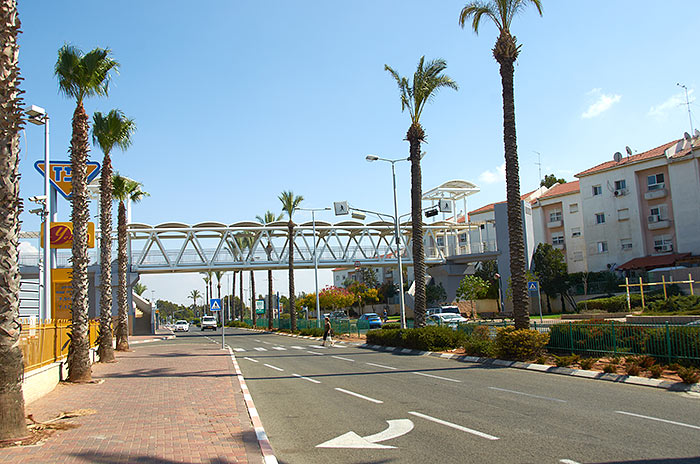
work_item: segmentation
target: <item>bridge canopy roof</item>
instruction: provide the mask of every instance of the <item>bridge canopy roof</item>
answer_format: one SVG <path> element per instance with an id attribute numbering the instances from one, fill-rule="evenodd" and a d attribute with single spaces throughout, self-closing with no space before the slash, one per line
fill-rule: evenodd
<path id="1" fill-rule="evenodd" d="M 425 192 L 422 198 L 424 200 L 436 200 L 443 199 L 456 201 L 479 192 L 480 188 L 471 182 L 463 180 L 450 180 Z"/>

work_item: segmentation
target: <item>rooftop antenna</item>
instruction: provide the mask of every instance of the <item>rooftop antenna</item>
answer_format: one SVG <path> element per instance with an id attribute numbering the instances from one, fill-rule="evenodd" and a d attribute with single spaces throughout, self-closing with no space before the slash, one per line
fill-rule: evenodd
<path id="1" fill-rule="evenodd" d="M 538 173 L 540 181 L 542 182 L 543 180 L 541 173 L 541 153 L 537 151 L 533 151 L 534 154 L 535 152 L 538 156 L 538 162 L 534 164 L 538 165 Z"/>
<path id="2" fill-rule="evenodd" d="M 632 156 L 632 149 L 628 146 L 626 146 L 625 149 L 629 159 L 630 156 Z"/>
<path id="3" fill-rule="evenodd" d="M 690 107 L 689 96 L 687 87 L 683 84 L 677 83 L 677 85 L 685 90 L 686 100 L 686 104 L 688 112 L 690 124 L 690 133 L 693 133 L 694 131 L 691 112 Z"/>

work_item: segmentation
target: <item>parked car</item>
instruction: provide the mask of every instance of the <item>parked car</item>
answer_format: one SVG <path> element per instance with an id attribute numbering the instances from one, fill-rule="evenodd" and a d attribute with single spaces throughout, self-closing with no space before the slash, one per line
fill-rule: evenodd
<path id="1" fill-rule="evenodd" d="M 685 324 L 687 326 L 700 326 L 700 320 L 696 320 Z"/>
<path id="2" fill-rule="evenodd" d="M 468 319 L 465 318 L 458 314 L 450 313 L 441 313 L 437 314 L 432 314 L 426 318 L 426 325 L 447 326 L 456 329 L 460 323 L 468 322 Z"/>
<path id="3" fill-rule="evenodd" d="M 204 316 L 201 321 L 201 330 L 203 331 L 207 329 L 210 329 L 215 331 L 217 328 L 217 318 L 213 316 Z"/>
<path id="4" fill-rule="evenodd" d="M 349 319 L 349 318 L 346 312 L 342 310 L 337 310 L 332 312 L 328 315 L 329 319 L 334 320 L 342 320 Z"/>
<path id="5" fill-rule="evenodd" d="M 174 331 L 177 332 L 181 331 L 186 332 L 188 332 L 190 327 L 189 323 L 185 320 L 178 320 L 174 325 Z"/>
<path id="6" fill-rule="evenodd" d="M 369 328 L 372 329 L 377 328 L 381 328 L 382 324 L 381 319 L 378 314 L 374 313 L 366 313 L 358 318 L 358 322 L 361 321 L 369 323 Z"/>
<path id="7" fill-rule="evenodd" d="M 460 315 L 459 307 L 455 306 L 440 306 L 438 307 L 434 307 L 426 309 L 426 315 L 438 314 L 449 313 Z"/>

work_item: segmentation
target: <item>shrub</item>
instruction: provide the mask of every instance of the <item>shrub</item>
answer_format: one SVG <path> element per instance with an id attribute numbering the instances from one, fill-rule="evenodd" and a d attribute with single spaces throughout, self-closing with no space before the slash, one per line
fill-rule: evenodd
<path id="1" fill-rule="evenodd" d="M 641 368 L 639 364 L 635 363 L 631 363 L 626 366 L 626 371 L 628 375 L 633 376 L 638 376 L 641 371 Z"/>
<path id="2" fill-rule="evenodd" d="M 494 351 L 497 356 L 504 359 L 525 360 L 535 358 L 542 353 L 549 340 L 549 334 L 540 334 L 537 330 L 521 329 L 517 329 L 513 327 L 498 328 L 494 344 Z"/>
<path id="3" fill-rule="evenodd" d="M 578 362 L 580 358 L 581 357 L 577 355 L 565 356 L 556 356 L 555 354 L 554 359 L 555 357 L 555 363 L 557 367 L 568 367 Z"/>
<path id="4" fill-rule="evenodd" d="M 619 356 L 614 356 L 610 359 L 609 363 L 614 366 L 615 366 L 619 365 L 621 361 Z"/>
<path id="5" fill-rule="evenodd" d="M 639 363 L 642 368 L 647 369 L 651 368 L 656 362 L 656 360 L 654 357 L 645 355 L 640 357 Z"/>
<path id="6" fill-rule="evenodd" d="M 307 336 L 319 337 L 323 336 L 324 330 L 323 328 L 314 327 L 312 328 L 301 329 L 299 332 L 300 335 Z"/>
<path id="7" fill-rule="evenodd" d="M 603 372 L 608 373 L 616 373 L 616 365 L 610 364 L 605 364 L 607 365 L 603 366 Z"/>
<path id="8" fill-rule="evenodd" d="M 589 370 L 591 369 L 593 365 L 597 362 L 598 358 L 590 357 L 586 358 L 579 359 L 579 363 L 582 369 Z"/>
<path id="9" fill-rule="evenodd" d="M 445 327 L 429 326 L 429 327 L 410 329 L 378 329 L 367 331 L 367 343 L 387 346 L 391 346 L 430 351 L 439 351 L 456 348 L 460 346 L 464 343 L 466 337 L 464 333 Z"/>
<path id="10" fill-rule="evenodd" d="M 672 312 L 693 313 L 700 314 L 700 295 L 690 295 L 686 296 L 672 296 L 666 300 L 661 299 L 659 300 L 650 302 L 646 308 L 646 312 Z"/>
<path id="11" fill-rule="evenodd" d="M 656 364 L 649 366 L 649 370 L 652 378 L 659 378 L 663 372 L 663 367 L 660 365 Z"/>
<path id="12" fill-rule="evenodd" d="M 677 371 L 678 376 L 682 379 L 683 382 L 689 384 L 698 383 L 700 380 L 700 372 L 696 369 L 692 367 L 680 367 Z"/>
<path id="13" fill-rule="evenodd" d="M 489 338 L 485 339 L 473 335 L 468 337 L 467 337 L 464 343 L 465 354 L 470 356 L 489 357 L 493 357 L 493 349 L 494 343 Z"/>
<path id="14" fill-rule="evenodd" d="M 491 338 L 490 328 L 487 326 L 482 325 L 479 325 L 475 326 L 472 332 L 472 336 L 482 340 L 490 340 Z"/>
<path id="15" fill-rule="evenodd" d="M 544 365 L 545 364 L 546 364 L 547 359 L 544 355 L 540 355 L 536 357 L 535 363 Z"/>
<path id="16" fill-rule="evenodd" d="M 384 324 L 383 324 L 381 328 L 385 330 L 398 329 L 400 329 L 401 326 L 400 323 L 396 322 L 389 322 Z"/>
<path id="17" fill-rule="evenodd" d="M 251 328 L 251 326 L 241 321 L 239 321 L 234 320 L 226 323 L 226 326 L 229 327 L 250 328 Z"/>

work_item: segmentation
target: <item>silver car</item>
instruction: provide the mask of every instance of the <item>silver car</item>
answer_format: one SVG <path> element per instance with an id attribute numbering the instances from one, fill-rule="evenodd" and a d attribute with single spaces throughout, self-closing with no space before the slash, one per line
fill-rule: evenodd
<path id="1" fill-rule="evenodd" d="M 213 316 L 204 316 L 201 321 L 201 330 L 203 331 L 207 329 L 210 329 L 216 331 L 217 327 L 217 318 Z"/>
<path id="2" fill-rule="evenodd" d="M 178 320 L 174 325 L 174 331 L 177 332 L 181 331 L 186 332 L 190 331 L 189 330 L 189 324 L 187 321 L 183 320 Z"/>

